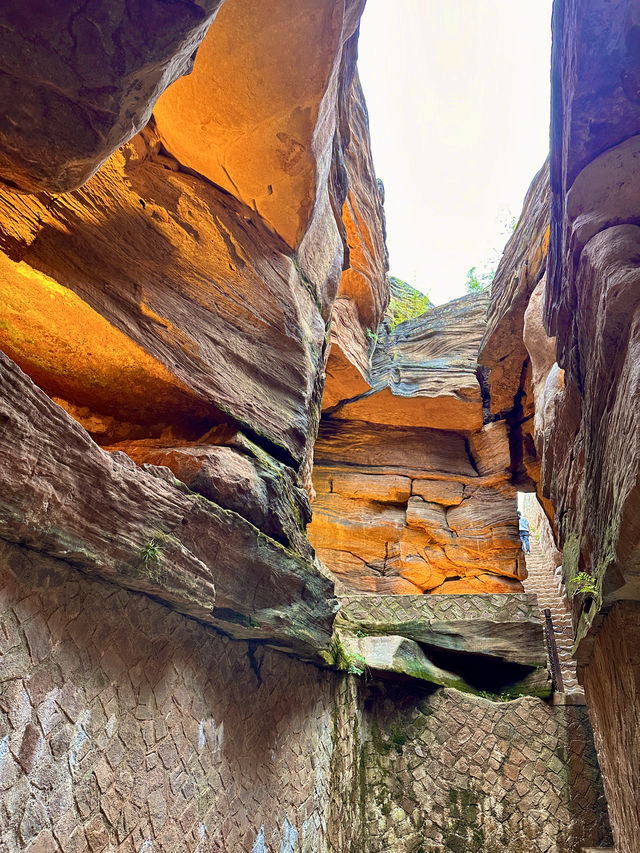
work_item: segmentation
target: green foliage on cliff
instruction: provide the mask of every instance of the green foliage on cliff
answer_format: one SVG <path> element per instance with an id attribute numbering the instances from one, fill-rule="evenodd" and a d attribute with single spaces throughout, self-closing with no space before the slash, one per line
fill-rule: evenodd
<path id="1" fill-rule="evenodd" d="M 146 569 L 152 565 L 158 562 L 161 553 L 162 547 L 155 537 L 146 542 L 140 552 L 140 557 Z"/>
<path id="2" fill-rule="evenodd" d="M 338 670 L 346 672 L 349 674 L 360 676 L 366 672 L 367 666 L 365 658 L 360 654 L 355 652 L 351 653 L 347 651 L 338 635 L 334 635 L 331 641 L 328 649 L 319 651 L 321 656 L 330 666 L 335 666 Z"/>
<path id="3" fill-rule="evenodd" d="M 389 276 L 391 296 L 386 316 L 392 331 L 401 323 L 420 316 L 433 306 L 427 295 L 415 289 L 409 284 L 394 276 Z"/>
<path id="4" fill-rule="evenodd" d="M 466 292 L 470 294 L 484 291 L 490 286 L 495 275 L 495 269 L 483 272 L 478 272 L 476 266 L 474 266 L 468 270 L 465 284 Z"/>
<path id="5" fill-rule="evenodd" d="M 597 580 L 586 572 L 580 572 L 568 582 L 572 595 L 581 594 L 587 594 L 596 595 L 598 590 Z"/>

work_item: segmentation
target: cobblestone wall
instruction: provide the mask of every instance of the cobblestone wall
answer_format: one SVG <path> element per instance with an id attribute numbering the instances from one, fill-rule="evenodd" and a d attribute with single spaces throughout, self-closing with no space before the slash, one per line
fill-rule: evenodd
<path id="1" fill-rule="evenodd" d="M 229 640 L 147 598 L 89 578 L 60 563 L 14 547 L 2 547 L 0 557 L 0 851 L 33 853 L 125 851 L 132 853 L 428 853 L 572 853 L 576 839 L 594 844 L 606 839 L 599 818 L 598 774 L 582 708 L 554 708 L 532 698 L 501 705 L 448 690 L 429 694 L 327 672 L 261 648 Z"/>
<path id="2" fill-rule="evenodd" d="M 605 801 L 585 707 L 554 706 L 528 696 L 509 703 L 496 703 L 480 697 L 464 696 L 451 689 L 439 690 L 416 702 L 416 695 L 397 688 L 379 702 L 371 703 L 365 747 L 367 784 L 367 813 L 370 829 L 368 853 L 575 853 L 583 846 L 605 846 L 610 839 Z"/>
<path id="3" fill-rule="evenodd" d="M 278 654 L 232 642 L 146 598 L 100 581 L 93 581 L 67 567 L 16 548 L 0 550 L 0 827 L 0 850 L 74 853 L 118 850 L 138 853 L 308 851 L 326 851 L 332 831 L 342 850 L 349 850 L 350 836 L 360 837 L 357 769 L 354 765 L 354 697 L 344 679 Z"/>

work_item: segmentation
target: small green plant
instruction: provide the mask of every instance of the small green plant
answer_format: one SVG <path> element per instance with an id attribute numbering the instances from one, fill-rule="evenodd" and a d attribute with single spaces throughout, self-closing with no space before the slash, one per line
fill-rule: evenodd
<path id="1" fill-rule="evenodd" d="M 334 635 L 327 650 L 320 651 L 320 653 L 325 662 L 341 671 L 347 672 L 349 674 L 360 676 L 366 672 L 367 666 L 365 658 L 358 653 L 349 653 L 343 644 L 339 636 Z"/>
<path id="2" fill-rule="evenodd" d="M 367 668 L 366 659 L 361 655 L 357 653 L 353 653 L 349 658 L 348 673 L 351 674 L 360 676 L 364 674 Z"/>
<path id="3" fill-rule="evenodd" d="M 153 537 L 145 543 L 140 552 L 140 557 L 146 569 L 158 562 L 163 547 L 157 538 Z"/>
<path id="4" fill-rule="evenodd" d="M 495 275 L 495 269 L 485 272 L 477 272 L 477 267 L 474 266 L 468 270 L 465 285 L 466 290 L 469 294 L 482 292 L 488 288 L 491 284 Z"/>
<path id="5" fill-rule="evenodd" d="M 587 573 L 585 572 L 580 572 L 573 578 L 569 582 L 570 591 L 572 595 L 581 594 L 587 594 L 596 595 L 598 590 L 597 585 L 597 580 Z"/>

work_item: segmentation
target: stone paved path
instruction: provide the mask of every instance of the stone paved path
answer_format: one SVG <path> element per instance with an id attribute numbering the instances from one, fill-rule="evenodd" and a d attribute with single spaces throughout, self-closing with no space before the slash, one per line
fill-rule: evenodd
<path id="1" fill-rule="evenodd" d="M 571 616 L 564 598 L 560 593 L 559 585 L 554 575 L 554 566 L 546 559 L 534 534 L 531 538 L 531 553 L 525 557 L 529 576 L 524 583 L 526 593 L 536 593 L 541 610 L 550 609 L 553 622 L 555 639 L 559 655 L 565 694 L 583 694 L 577 680 L 575 662 L 571 655 L 573 640 Z"/>

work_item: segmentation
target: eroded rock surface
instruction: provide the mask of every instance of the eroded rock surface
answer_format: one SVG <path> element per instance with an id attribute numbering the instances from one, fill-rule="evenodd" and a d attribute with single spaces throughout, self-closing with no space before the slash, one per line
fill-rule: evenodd
<path id="1" fill-rule="evenodd" d="M 39 0 L 27 0 L 16 5 L 6 5 L 0 12 L 0 98 L 3 120 L 0 130 L 0 177 L 28 191 L 62 192 L 79 186 L 118 148 L 146 124 L 157 98 L 172 82 L 192 69 L 194 56 L 223 0 L 198 0 L 150 5 L 123 1 L 93 3 L 89 16 L 83 3 L 74 1 L 44 6 Z"/>
<path id="2" fill-rule="evenodd" d="M 479 360 L 491 369 L 488 380 L 494 409 L 510 406 L 512 469 L 518 481 L 537 490 L 556 529 L 567 590 L 573 593 L 575 652 L 586 691 L 611 800 L 615 849 L 630 853 L 638 847 L 636 811 L 630 802 L 640 797 L 640 775 L 633 759 L 636 722 L 626 711 L 637 680 L 635 661 L 612 647 L 617 636 L 622 649 L 636 630 L 635 604 L 640 598 L 640 460 L 639 373 L 640 285 L 638 263 L 640 244 L 638 189 L 640 185 L 639 18 L 634 4 L 596 0 L 554 3 L 550 174 L 549 249 L 545 286 L 541 282 L 531 296 L 512 284 L 502 262 L 494 283 L 489 334 L 483 344 Z M 545 214 L 542 209 L 530 234 L 521 220 L 505 256 L 538 257 Z M 544 268 L 530 261 L 517 275 L 536 284 L 531 270 Z M 521 336 L 529 354 L 522 352 Z"/>
<path id="3" fill-rule="evenodd" d="M 86 431 L 43 392 L 5 355 L 0 353 L 1 410 L 0 456 L 3 474 L 0 522 L 1 538 L 62 560 L 87 572 L 101 575 L 128 588 L 150 594 L 181 612 L 222 628 L 230 636 L 259 639 L 311 658 L 328 643 L 336 604 L 332 596 L 333 583 L 318 570 L 311 558 L 266 536 L 245 517 L 252 509 L 237 506 L 245 515 L 191 492 L 165 467 L 138 467 L 126 453 L 106 453 L 93 442 Z"/>
<path id="4" fill-rule="evenodd" d="M 297 247 L 308 225 L 316 200 L 318 165 L 328 168 L 335 127 L 335 112 L 331 107 L 336 103 L 343 44 L 353 35 L 363 5 L 360 0 L 330 5 L 318 0 L 253 0 L 246 2 L 226 1 L 201 48 L 193 72 L 170 88 L 154 108 L 159 132 L 164 145 L 180 162 L 231 193 L 251 207 L 283 237 L 290 246 Z"/>
<path id="5" fill-rule="evenodd" d="M 545 272 L 549 235 L 549 166 L 546 162 L 533 180 L 527 193 L 516 229 L 507 243 L 491 286 L 491 297 L 487 325 L 480 349 L 479 362 L 490 371 L 489 381 L 491 413 L 510 412 L 514 406 L 520 387 L 522 367 L 528 356 L 522 338 L 524 315 L 532 293 Z"/>
<path id="6" fill-rule="evenodd" d="M 637 159 L 640 113 L 635 82 L 638 76 L 637 15 L 626 3 L 615 2 L 603 16 L 603 3 L 591 0 L 577 17 L 571 3 L 554 18 L 554 91 L 559 103 L 552 120 L 551 186 L 553 195 L 549 268 L 545 304 L 545 322 L 549 331 L 557 335 L 558 364 L 564 370 L 565 390 L 555 398 L 555 419 L 546 456 L 550 495 L 556 507 L 564 553 L 563 569 L 568 580 L 580 570 L 594 577 L 598 591 L 593 602 L 582 601 L 578 637 L 579 660 L 588 661 L 593 637 L 598 633 L 599 617 L 617 599 L 640 599 L 640 528 L 637 522 L 640 445 L 640 420 L 637 413 L 638 381 L 637 327 L 640 317 L 637 256 L 639 241 L 637 191 L 640 172 Z M 592 61 L 596 43 L 601 54 L 597 67 Z"/>
<path id="7" fill-rule="evenodd" d="M 517 535 L 515 492 L 509 480 L 511 459 L 505 421 L 483 424 L 483 399 L 476 356 L 483 333 L 488 294 L 477 294 L 430 310 L 417 319 L 405 321 L 389 332 L 382 325 L 369 363 L 364 361 L 356 344 L 358 324 L 341 309 L 329 356 L 321 426 L 314 453 L 314 485 L 313 520 L 308 532 L 319 556 L 347 588 L 370 592 L 423 593 L 518 592 L 526 572 Z"/>
<path id="8" fill-rule="evenodd" d="M 229 0 L 209 31 L 218 3 L 172 6 L 141 19 L 142 10 L 112 7 L 110 18 L 97 6 L 90 17 L 71 7 L 41 15 L 11 12 L 2 39 L 33 46 L 29 75 L 54 82 L 46 92 L 26 74 L 20 85 L 33 91 L 21 101 L 17 88 L 0 144 L 23 152 L 12 165 L 0 155 L 0 171 L 11 184 L 0 193 L 0 337 L 7 418 L 3 432 L 3 535 L 155 597 L 234 636 L 260 640 L 311 657 L 327 643 L 335 605 L 332 579 L 314 558 L 305 531 L 311 513 L 304 487 L 319 418 L 328 323 L 342 276 L 345 303 L 352 298 L 359 321 L 377 326 L 387 300 L 383 199 L 371 162 L 366 109 L 355 69 L 360 2 L 298 5 L 281 0 L 250 4 Z M 43 142 L 41 119 L 58 97 L 66 130 Z M 152 106 L 165 87 L 193 64 L 195 49 L 207 32 L 191 76 L 164 94 L 146 128 Z M 29 144 L 9 127 L 14 112 L 29 114 L 31 123 L 18 123 Z M 27 423 L 29 440 L 12 456 L 11 447 Z M 51 33 L 69 31 L 73 46 L 62 37 L 55 57 Z M 24 194 L 23 189 L 67 190 L 86 181 L 78 190 Z M 291 571 L 300 576 L 287 591 L 283 578 Z M 66 453 L 65 474 L 56 480 L 55 469 Z M 97 91 L 112 75 L 119 85 Z M 300 605 L 311 617 L 295 616 Z"/>

